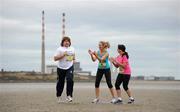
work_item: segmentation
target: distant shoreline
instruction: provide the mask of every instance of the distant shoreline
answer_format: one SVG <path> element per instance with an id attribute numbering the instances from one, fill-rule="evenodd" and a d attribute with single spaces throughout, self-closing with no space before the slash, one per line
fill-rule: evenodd
<path id="1" fill-rule="evenodd" d="M 0 72 L 0 83 L 56 83 L 57 79 L 57 75 L 56 73 L 48 74 L 42 74 L 38 72 Z M 155 82 L 162 81 L 167 81 L 165 82 L 169 81 L 172 82 L 176 81 L 180 81 L 180 80 L 176 80 L 172 77 L 159 77 L 153 76 L 155 77 L 148 77 L 150 78 L 146 80 L 144 76 L 138 76 L 134 77 L 131 77 L 132 82 L 133 81 L 137 81 L 135 82 L 140 81 L 157 81 Z M 95 76 L 90 75 L 74 74 L 74 81 L 77 82 L 95 82 Z M 102 78 L 102 82 L 106 82 L 105 78 Z M 116 79 L 112 79 L 113 81 Z"/>
<path id="2" fill-rule="evenodd" d="M 39 80 L 1 80 L 0 78 L 0 83 L 55 83 L 58 81 L 54 80 L 56 81 L 51 81 L 45 80 L 47 81 Z M 136 83 L 141 82 L 139 83 L 143 82 L 154 83 L 159 83 L 157 82 L 161 83 L 164 82 L 165 83 L 170 82 L 174 83 L 172 82 L 178 82 L 179 84 L 180 80 L 166 81 L 160 81 L 156 80 L 158 81 L 154 80 L 131 80 L 131 83 Z M 92 83 L 96 82 L 92 80 L 93 81 L 88 81 L 84 80 L 78 81 L 76 80 L 73 82 L 78 83 Z M 102 81 L 102 83 L 107 83 L 104 81 Z M 114 79 L 113 82 L 115 81 Z"/>

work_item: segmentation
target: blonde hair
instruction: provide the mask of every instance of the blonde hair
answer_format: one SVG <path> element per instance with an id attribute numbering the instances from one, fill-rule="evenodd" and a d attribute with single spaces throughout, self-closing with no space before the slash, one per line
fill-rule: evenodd
<path id="1" fill-rule="evenodd" d="M 101 43 L 105 49 L 110 48 L 110 45 L 108 41 L 102 41 L 98 42 Z"/>

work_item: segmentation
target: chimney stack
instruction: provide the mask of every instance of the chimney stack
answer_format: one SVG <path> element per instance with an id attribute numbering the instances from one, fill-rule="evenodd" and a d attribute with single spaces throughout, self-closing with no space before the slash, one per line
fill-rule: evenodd
<path id="1" fill-rule="evenodd" d="M 42 11 L 42 43 L 41 56 L 41 73 L 44 74 L 45 72 L 45 29 L 44 16 L 44 11 Z"/>
<path id="2" fill-rule="evenodd" d="M 65 13 L 62 13 L 62 39 L 65 35 Z"/>

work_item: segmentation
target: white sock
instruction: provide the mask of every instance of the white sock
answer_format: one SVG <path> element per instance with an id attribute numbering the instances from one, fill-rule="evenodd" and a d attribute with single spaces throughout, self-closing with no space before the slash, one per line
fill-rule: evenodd
<path id="1" fill-rule="evenodd" d="M 135 99 L 133 97 L 129 97 L 129 99 Z"/>
<path id="2" fill-rule="evenodd" d="M 58 96 L 57 99 L 60 99 L 62 97 Z"/>

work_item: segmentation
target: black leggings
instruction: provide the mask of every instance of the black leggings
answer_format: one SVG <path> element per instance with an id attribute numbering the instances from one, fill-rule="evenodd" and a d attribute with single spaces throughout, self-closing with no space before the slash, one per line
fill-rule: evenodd
<path id="1" fill-rule="evenodd" d="M 73 75 L 74 67 L 73 66 L 71 67 L 70 68 L 66 70 L 58 68 L 57 69 L 57 76 L 58 74 L 57 80 L 56 91 L 56 95 L 57 97 L 61 96 L 64 88 L 65 78 L 66 78 L 67 83 L 66 92 L 67 96 L 71 96 L 72 98 L 73 88 L 74 83 L 73 79 Z"/>
<path id="2" fill-rule="evenodd" d="M 112 88 L 113 87 L 111 81 L 111 73 L 110 69 L 98 69 L 97 71 L 95 84 L 95 88 L 99 88 L 100 82 L 103 76 L 103 74 L 105 74 L 106 82 L 109 88 Z"/>
<path id="3" fill-rule="evenodd" d="M 131 75 L 125 74 L 118 74 L 115 84 L 116 91 L 117 90 L 121 89 L 120 88 L 121 83 L 123 82 L 123 87 L 126 92 L 128 89 L 128 85 L 130 78 Z"/>

